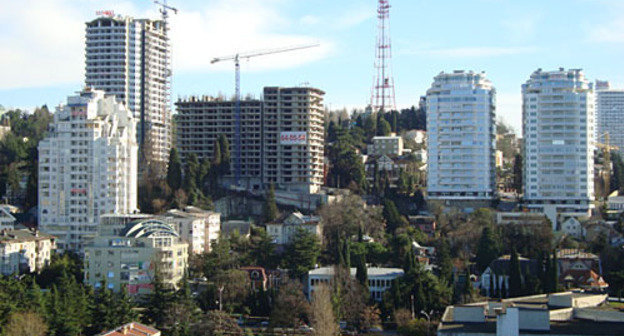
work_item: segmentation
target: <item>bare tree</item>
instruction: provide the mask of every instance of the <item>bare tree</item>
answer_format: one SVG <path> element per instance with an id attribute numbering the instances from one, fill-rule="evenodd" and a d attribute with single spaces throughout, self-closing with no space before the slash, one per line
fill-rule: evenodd
<path id="1" fill-rule="evenodd" d="M 4 328 L 4 332 L 3 335 L 10 336 L 43 336 L 47 334 L 48 328 L 47 324 L 44 322 L 43 318 L 36 313 L 32 312 L 16 312 L 9 317 L 8 322 Z"/>
<path id="2" fill-rule="evenodd" d="M 333 336 L 339 334 L 339 328 L 334 315 L 330 289 L 324 284 L 317 286 L 313 294 L 312 307 L 312 318 L 313 336 Z"/>

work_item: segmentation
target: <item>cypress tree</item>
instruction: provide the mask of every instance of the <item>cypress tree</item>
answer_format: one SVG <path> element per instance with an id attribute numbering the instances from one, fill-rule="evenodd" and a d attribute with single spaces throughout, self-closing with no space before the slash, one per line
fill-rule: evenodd
<path id="1" fill-rule="evenodd" d="M 366 257 L 365 253 L 361 254 L 360 254 L 358 258 L 357 257 L 358 261 L 356 268 L 356 278 L 360 284 L 364 287 L 365 291 L 363 292 L 367 293 L 369 292 L 368 279 L 366 261 Z"/>
<path id="2" fill-rule="evenodd" d="M 348 239 L 346 239 L 342 242 L 344 242 L 343 249 L 344 250 L 343 255 L 344 253 L 345 267 L 348 269 L 350 269 L 351 265 L 350 247 L 350 243 Z"/>
<path id="3" fill-rule="evenodd" d="M 266 195 L 263 210 L 263 215 L 265 223 L 268 223 L 273 221 L 277 218 L 278 214 L 278 210 L 275 198 L 275 192 L 273 184 L 271 184 L 269 189 Z"/>
<path id="4" fill-rule="evenodd" d="M 558 261 L 556 253 L 556 249 L 554 252 L 553 250 L 553 255 L 551 269 L 551 280 L 550 278 L 551 283 L 551 287 L 555 293 L 559 291 L 560 290 L 558 280 L 559 276 L 558 271 Z"/>
<path id="5" fill-rule="evenodd" d="M 177 190 L 181 187 L 182 183 L 182 167 L 180 159 L 177 151 L 175 147 L 172 147 L 170 151 L 169 161 L 167 169 L 167 173 L 166 180 L 168 185 L 171 189 L 173 191 Z"/>
<path id="6" fill-rule="evenodd" d="M 507 298 L 508 296 L 507 286 L 506 283 L 505 278 L 505 274 L 503 274 L 501 286 L 500 295 L 501 298 Z"/>
<path id="7" fill-rule="evenodd" d="M 479 272 L 481 273 L 488 267 L 490 263 L 498 257 L 499 253 L 499 244 L 496 235 L 490 226 L 485 226 L 483 229 L 482 234 L 478 243 L 476 259 L 477 267 Z"/>
<path id="8" fill-rule="evenodd" d="M 516 297 L 522 295 L 521 273 L 518 254 L 517 253 L 515 247 L 513 247 L 511 252 L 509 268 L 510 268 L 509 279 L 509 293 L 510 297 Z"/>
<path id="9" fill-rule="evenodd" d="M 229 173 L 230 169 L 230 162 L 231 158 L 230 155 L 229 142 L 227 138 L 224 134 L 220 134 L 218 138 L 219 145 L 220 149 L 220 164 L 218 168 L 220 170 L 221 174 L 225 174 Z"/>
<path id="10" fill-rule="evenodd" d="M 489 287 L 488 294 L 487 292 L 488 297 L 492 298 L 496 295 L 494 295 L 495 287 L 494 283 L 495 284 L 494 280 L 495 274 L 491 272 L 489 278 Z"/>
<path id="11" fill-rule="evenodd" d="M 118 319 L 117 321 L 118 314 L 116 302 L 114 300 L 112 291 L 107 286 L 105 277 L 101 283 L 101 287 L 96 290 L 93 299 L 92 319 L 93 321 L 92 329 L 93 333 L 98 333 L 112 329 L 118 325 Z"/>
<path id="12" fill-rule="evenodd" d="M 121 286 L 120 294 L 117 294 L 116 301 L 116 316 L 117 324 L 120 325 L 134 321 L 137 319 L 138 315 L 134 310 L 134 306 L 135 306 L 133 298 L 129 296 L 127 291 L 126 286 Z"/>

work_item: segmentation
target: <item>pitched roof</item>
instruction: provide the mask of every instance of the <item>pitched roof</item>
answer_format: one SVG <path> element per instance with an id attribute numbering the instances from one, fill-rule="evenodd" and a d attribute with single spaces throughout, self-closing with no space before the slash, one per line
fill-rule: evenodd
<path id="1" fill-rule="evenodd" d="M 19 230 L 4 230 L 0 231 L 0 243 L 9 243 L 22 242 L 42 240 L 51 239 L 57 238 L 51 235 L 42 233 L 39 231 L 35 231 L 27 229 L 21 229 Z"/>
<path id="2" fill-rule="evenodd" d="M 489 267 L 492 273 L 499 275 L 510 275 L 509 265 L 510 267 L 510 255 L 505 255 L 494 260 L 490 263 Z M 537 263 L 535 260 L 529 259 L 519 256 L 518 258 L 520 266 L 521 272 L 526 273 L 528 268 L 529 273 L 533 274 L 537 274 Z"/>

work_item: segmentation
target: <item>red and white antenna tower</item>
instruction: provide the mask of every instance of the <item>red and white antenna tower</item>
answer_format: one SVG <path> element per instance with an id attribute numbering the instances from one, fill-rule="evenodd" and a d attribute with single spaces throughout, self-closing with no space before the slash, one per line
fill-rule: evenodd
<path id="1" fill-rule="evenodd" d="M 389 0 L 378 0 L 378 7 L 377 11 L 378 23 L 378 32 L 376 46 L 375 68 L 376 72 L 371 93 L 371 106 L 374 112 L 380 111 L 384 112 L 388 112 L 396 109 L 394 82 L 390 65 L 391 55 L 391 44 L 389 30 L 389 13 L 390 7 Z"/>

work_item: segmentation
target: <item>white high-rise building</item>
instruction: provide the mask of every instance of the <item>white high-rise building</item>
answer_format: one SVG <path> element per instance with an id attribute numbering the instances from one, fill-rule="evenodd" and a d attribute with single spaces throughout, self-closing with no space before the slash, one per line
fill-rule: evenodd
<path id="1" fill-rule="evenodd" d="M 531 210 L 545 213 L 552 223 L 555 230 L 560 216 L 580 216 L 587 215 L 594 199 L 594 155 L 592 143 L 594 135 L 594 98 L 593 85 L 589 83 L 580 69 L 560 70 L 546 72 L 538 69 L 522 87 L 523 103 L 523 131 L 525 142 L 524 165 L 523 169 L 524 199 L 527 207 Z"/>
<path id="2" fill-rule="evenodd" d="M 39 144 L 39 165 L 38 206 L 39 226 L 42 231 L 58 237 L 58 249 L 63 250 L 81 251 L 85 243 L 97 233 L 100 215 L 110 213 L 122 214 L 137 211 L 137 176 L 138 148 L 136 140 L 136 120 L 128 110 L 112 96 L 106 96 L 104 92 L 87 88 L 75 96 L 68 97 L 67 104 L 58 107 L 49 129 L 49 134 Z"/>
<path id="3" fill-rule="evenodd" d="M 619 147 L 619 154 L 624 155 L 624 90 L 620 89 L 612 89 L 607 85 L 600 89 L 596 88 L 596 97 L 597 141 L 603 144 L 606 140 L 606 134 L 608 134 L 610 144 Z"/>
<path id="4" fill-rule="evenodd" d="M 478 73 L 462 71 L 455 71 L 451 73 L 441 73 L 435 77 L 433 83 L 426 96 L 428 149 L 428 198 L 433 200 L 482 202 L 487 203 L 496 197 L 495 172 L 495 120 L 496 90 L 484 73 Z"/>
<path id="5" fill-rule="evenodd" d="M 93 88 L 103 90 L 108 94 L 113 94 L 131 110 L 138 122 L 137 136 L 140 149 L 145 150 L 142 156 L 151 162 L 167 162 L 171 143 L 170 78 L 170 50 L 166 26 L 162 20 L 137 19 L 129 17 L 110 17 L 104 16 L 86 23 L 86 85 Z"/>

